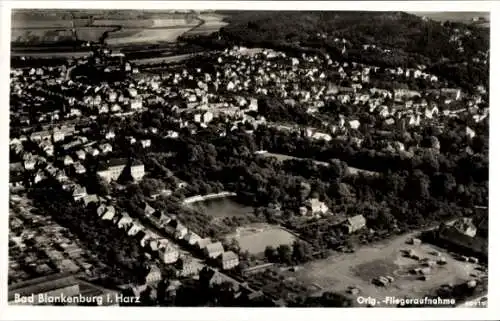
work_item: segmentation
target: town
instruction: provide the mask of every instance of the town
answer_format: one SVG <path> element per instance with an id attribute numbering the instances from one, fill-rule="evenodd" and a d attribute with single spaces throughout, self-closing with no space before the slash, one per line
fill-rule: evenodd
<path id="1" fill-rule="evenodd" d="M 14 296 L 43 293 L 110 297 L 110 293 L 140 298 L 136 303 L 104 299 L 104 305 L 179 306 L 321 306 L 340 307 L 357 306 L 356 295 L 411 297 L 433 296 L 454 298 L 455 306 L 472 298 L 484 297 L 487 289 L 489 89 L 485 83 L 466 90 L 435 73 L 427 65 L 388 67 L 356 61 L 346 55 L 355 44 L 345 38 L 333 39 L 341 54 L 306 52 L 295 55 L 284 50 L 236 45 L 178 61 L 141 63 L 104 44 L 92 44 L 88 55 L 50 64 L 25 58 L 23 66 L 12 66 L 10 85 L 10 139 L 9 302 L 16 304 Z M 467 35 L 457 29 L 449 42 L 460 52 Z M 389 54 L 394 49 L 363 42 L 358 49 Z M 489 51 L 478 51 L 469 64 L 485 65 L 489 59 Z"/>

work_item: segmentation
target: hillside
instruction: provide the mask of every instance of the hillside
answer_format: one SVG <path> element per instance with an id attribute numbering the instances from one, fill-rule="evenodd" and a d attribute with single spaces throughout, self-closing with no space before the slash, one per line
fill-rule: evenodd
<path id="1" fill-rule="evenodd" d="M 338 39 L 345 39 L 348 59 L 385 66 L 413 66 L 424 64 L 439 74 L 450 76 L 451 80 L 465 86 L 482 83 L 487 84 L 488 78 L 489 63 L 481 66 L 469 63 L 470 60 L 489 49 L 489 29 L 481 28 L 456 22 L 439 22 L 402 12 L 327 12 L 323 11 L 307 12 L 290 11 L 286 12 L 257 12 L 253 11 L 241 12 L 219 12 L 226 16 L 225 21 L 229 23 L 216 35 L 212 37 L 211 44 L 230 45 L 264 46 L 295 51 L 309 50 L 327 52 L 337 58 L 346 58 L 340 54 L 344 43 Z M 382 54 L 380 50 L 366 51 L 361 48 L 367 44 L 390 50 Z M 461 39 L 459 43 L 451 41 L 457 37 Z M 207 45 L 207 39 L 200 39 Z"/>

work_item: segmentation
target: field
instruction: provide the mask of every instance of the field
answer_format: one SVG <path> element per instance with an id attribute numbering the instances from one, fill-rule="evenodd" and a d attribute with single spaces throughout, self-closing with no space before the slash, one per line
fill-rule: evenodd
<path id="1" fill-rule="evenodd" d="M 110 45 L 116 45 L 175 42 L 180 36 L 194 28 L 202 22 L 194 13 L 171 13 L 158 11 L 149 13 L 138 11 L 126 12 L 122 14 L 110 12 L 107 16 L 102 11 L 88 12 L 81 12 L 76 16 L 85 17 L 72 19 L 68 13 L 60 12 L 51 12 L 39 10 L 34 10 L 30 12 L 15 12 L 12 17 L 11 41 L 20 43 L 41 44 L 61 41 L 74 40 L 72 31 L 73 23 L 78 39 L 85 41 L 98 41 L 105 31 L 109 32 L 106 42 Z M 210 19 L 205 28 L 217 29 L 220 24 L 215 16 Z"/>
<path id="2" fill-rule="evenodd" d="M 451 283 L 456 284 L 471 279 L 470 273 L 478 273 L 475 269 L 477 265 L 457 261 L 449 254 L 438 248 L 428 244 L 414 245 L 409 245 L 405 243 L 409 236 L 407 235 L 375 245 L 360 248 L 355 253 L 334 255 L 326 259 L 312 262 L 305 265 L 303 269 L 295 273 L 296 277 L 303 282 L 320 286 L 323 291 L 332 291 L 345 293 L 348 288 L 353 286 L 359 288 L 361 296 L 370 296 L 380 299 L 390 296 L 401 298 L 405 296 L 414 297 L 420 297 L 430 294 L 434 290 L 445 284 Z M 447 265 L 437 265 L 431 268 L 431 272 L 427 281 L 418 280 L 419 276 L 410 273 L 411 268 L 422 267 L 422 263 L 414 259 L 403 256 L 402 249 L 413 249 L 421 259 L 428 258 L 434 260 L 438 258 L 431 253 L 437 250 L 447 261 Z M 380 287 L 372 284 L 372 279 L 379 276 L 392 276 L 396 280 L 386 287 Z"/>
<path id="3" fill-rule="evenodd" d="M 78 52 L 73 51 L 69 52 L 13 52 L 11 53 L 11 57 L 22 57 L 22 56 L 26 57 L 35 58 L 66 58 L 64 59 L 73 58 L 79 58 L 86 57 L 90 56 L 93 53 L 89 51 L 84 51 Z"/>
<path id="4" fill-rule="evenodd" d="M 146 65 L 150 64 L 171 63 L 176 63 L 190 58 L 194 56 L 191 54 L 181 54 L 183 55 L 167 56 L 162 57 L 146 58 L 132 60 L 135 64 Z"/>
<path id="5" fill-rule="evenodd" d="M 124 28 L 148 28 L 153 27 L 154 21 L 150 19 L 133 19 L 129 20 L 117 19 L 100 19 L 98 20 L 94 20 L 92 24 L 94 26 L 121 26 Z"/>
<path id="6" fill-rule="evenodd" d="M 107 44 L 112 45 L 119 45 L 137 43 L 146 43 L 150 44 L 166 42 L 174 42 L 182 35 L 188 31 L 193 27 L 192 26 L 188 26 L 184 27 L 180 27 L 160 29 L 161 28 L 149 29 L 138 29 L 134 30 L 130 29 L 121 29 L 127 32 L 133 33 L 123 36 L 112 35 L 106 41 Z"/>
<path id="7" fill-rule="evenodd" d="M 190 36 L 191 35 L 207 35 L 216 32 L 221 28 L 227 25 L 227 23 L 221 20 L 225 17 L 217 14 L 201 14 L 198 18 L 204 22 L 204 23 L 188 32 L 186 35 Z"/>
<path id="8" fill-rule="evenodd" d="M 238 228 L 236 233 L 226 236 L 226 238 L 235 239 L 238 241 L 242 251 L 248 251 L 252 254 L 262 254 L 267 246 L 271 246 L 276 247 L 283 244 L 291 245 L 294 242 L 295 238 L 292 234 L 278 226 L 273 226 L 265 224 L 253 224 L 248 226 Z"/>
<path id="9" fill-rule="evenodd" d="M 260 155 L 264 157 L 274 157 L 278 159 L 281 162 L 292 159 L 302 160 L 306 160 L 307 159 L 286 155 L 282 154 L 272 153 L 267 152 L 265 153 Z M 369 171 L 353 167 L 348 167 L 348 174 L 351 175 L 357 175 L 361 173 L 365 174 L 366 175 L 374 175 L 378 173 L 370 171 Z M 318 161 L 314 160 L 313 162 L 318 165 L 324 166 L 328 166 L 330 165 L 326 162 Z"/>

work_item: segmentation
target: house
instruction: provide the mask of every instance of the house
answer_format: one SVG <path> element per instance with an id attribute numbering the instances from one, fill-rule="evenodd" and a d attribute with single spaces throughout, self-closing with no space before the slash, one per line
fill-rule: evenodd
<path id="1" fill-rule="evenodd" d="M 239 263 L 239 259 L 237 254 L 236 254 L 232 251 L 227 251 L 222 253 L 221 258 L 221 265 L 224 270 L 228 270 L 233 268 L 237 266 Z"/>
<path id="2" fill-rule="evenodd" d="M 460 232 L 470 237 L 475 237 L 477 230 L 476 226 L 473 223 L 473 219 L 471 218 L 467 218 L 463 217 L 463 218 L 458 219 L 453 223 L 453 227 L 454 227 Z"/>
<path id="3" fill-rule="evenodd" d="M 97 195 L 95 194 L 89 194 L 91 195 L 86 195 L 86 196 L 82 198 L 83 203 L 86 208 L 90 203 L 94 202 L 93 203 L 97 204 L 99 203 L 99 199 Z"/>
<path id="4" fill-rule="evenodd" d="M 130 107 L 132 110 L 136 110 L 144 108 L 143 107 L 143 103 L 141 99 L 132 99 L 130 102 Z"/>
<path id="5" fill-rule="evenodd" d="M 137 90 L 134 88 L 128 88 L 128 93 L 131 98 L 133 98 L 137 96 Z"/>
<path id="6" fill-rule="evenodd" d="M 35 142 L 39 142 L 45 140 L 50 140 L 51 136 L 52 136 L 50 132 L 48 131 L 38 131 L 40 132 L 36 132 L 32 133 L 30 137 L 31 141 Z"/>
<path id="7" fill-rule="evenodd" d="M 106 131 L 105 138 L 108 140 L 114 139 L 115 138 L 115 134 L 113 130 L 111 130 L 107 132 Z"/>
<path id="8" fill-rule="evenodd" d="M 156 284 L 162 280 L 162 276 L 161 271 L 156 265 L 152 265 L 149 270 L 148 274 L 146 276 L 145 280 L 147 285 L 152 285 Z"/>
<path id="9" fill-rule="evenodd" d="M 196 260 L 191 257 L 183 257 L 182 260 L 182 266 L 183 267 L 178 270 L 178 276 L 183 277 L 188 277 L 196 275 L 198 275 L 201 270 L 202 270 L 204 266 L 200 261 Z"/>
<path id="10" fill-rule="evenodd" d="M 216 258 L 222 254 L 223 252 L 224 254 L 224 249 L 221 242 L 217 242 L 213 243 L 207 244 L 204 250 L 205 255 L 209 258 Z"/>
<path id="11" fill-rule="evenodd" d="M 74 200 L 77 201 L 81 200 L 82 199 L 87 195 L 86 188 L 79 185 L 75 185 L 77 186 L 73 189 L 72 195 Z"/>
<path id="12" fill-rule="evenodd" d="M 113 148 L 112 147 L 109 143 L 104 143 L 106 144 L 101 144 L 99 147 L 100 151 L 104 154 L 111 152 L 112 152 Z"/>
<path id="13" fill-rule="evenodd" d="M 24 168 L 27 170 L 34 170 L 36 165 L 36 161 L 35 158 L 31 157 L 24 160 Z"/>
<path id="14" fill-rule="evenodd" d="M 34 183 L 37 184 L 37 183 L 42 181 L 47 178 L 45 174 L 45 173 L 40 170 L 36 173 L 36 174 L 34 178 Z"/>
<path id="15" fill-rule="evenodd" d="M 56 129 L 53 132 L 53 141 L 56 142 L 63 141 L 65 138 L 65 133 L 63 131 Z"/>
<path id="16" fill-rule="evenodd" d="M 145 139 L 147 140 L 141 140 L 140 142 L 143 148 L 147 148 L 151 146 L 151 140 L 149 139 Z"/>
<path id="17" fill-rule="evenodd" d="M 112 206 L 106 206 L 102 205 L 98 207 L 97 212 L 99 216 L 102 220 L 112 220 L 114 217 L 116 212 L 114 207 Z"/>
<path id="18" fill-rule="evenodd" d="M 139 232 L 143 230 L 144 230 L 144 226 L 140 223 L 136 221 L 132 221 L 132 226 L 128 229 L 127 233 L 129 236 L 133 236 L 137 234 Z"/>
<path id="19" fill-rule="evenodd" d="M 449 99 L 455 100 L 459 100 L 461 97 L 461 90 L 456 88 L 441 88 L 440 93 L 440 95 Z"/>
<path id="20" fill-rule="evenodd" d="M 83 160 L 85 160 L 86 156 L 86 153 L 82 150 L 78 150 L 77 152 L 76 150 L 76 155 L 78 159 Z"/>
<path id="21" fill-rule="evenodd" d="M 147 203 L 145 203 L 144 206 L 143 211 L 144 209 L 144 213 L 147 217 L 148 216 L 152 215 L 157 211 Z"/>
<path id="22" fill-rule="evenodd" d="M 201 250 L 205 250 L 206 246 L 212 242 L 210 238 L 204 238 L 199 240 L 196 242 L 197 248 Z"/>
<path id="23" fill-rule="evenodd" d="M 395 100 L 402 100 L 403 98 L 408 99 L 414 98 L 415 97 L 419 97 L 421 96 L 419 92 L 417 91 L 406 89 L 394 89 L 393 95 Z"/>
<path id="24" fill-rule="evenodd" d="M 117 219 L 116 223 L 118 227 L 118 228 L 122 229 L 126 228 L 133 223 L 133 219 L 126 213 L 125 212 L 121 214 L 121 216 Z"/>
<path id="25" fill-rule="evenodd" d="M 150 240 L 149 245 L 151 249 L 151 250 L 155 252 L 160 250 L 160 249 L 165 247 L 169 244 L 168 239 L 164 238 L 156 238 Z"/>
<path id="26" fill-rule="evenodd" d="M 470 139 L 474 138 L 476 134 L 474 130 L 473 130 L 467 126 L 466 129 L 466 136 Z"/>
<path id="27" fill-rule="evenodd" d="M 112 159 L 106 164 L 102 165 L 102 169 L 97 171 L 97 174 L 106 181 L 109 182 L 117 180 L 121 175 L 127 164 L 127 160 L 125 159 Z"/>
<path id="28" fill-rule="evenodd" d="M 346 233 L 350 234 L 355 232 L 365 227 L 366 224 L 366 220 L 363 215 L 357 215 L 347 219 L 344 223 L 343 226 L 346 232 Z"/>
<path id="29" fill-rule="evenodd" d="M 64 161 L 63 159 L 64 166 L 69 166 L 73 164 L 74 162 L 72 158 L 68 155 L 67 154 L 64 158 Z"/>
<path id="30" fill-rule="evenodd" d="M 200 272 L 200 281 L 204 284 L 209 286 L 212 287 L 216 285 L 219 285 L 226 282 L 231 284 L 233 291 L 237 291 L 239 289 L 239 285 L 240 285 L 237 281 L 211 268 L 205 267 Z"/>
<path id="31" fill-rule="evenodd" d="M 311 137 L 314 139 L 318 140 L 331 141 L 332 139 L 331 135 L 324 133 L 319 132 L 315 132 Z"/>
<path id="32" fill-rule="evenodd" d="M 201 238 L 200 236 L 193 232 L 188 232 L 183 238 L 187 243 L 191 245 L 195 245 Z"/>
<path id="33" fill-rule="evenodd" d="M 174 263 L 179 259 L 179 251 L 171 245 L 167 245 L 166 247 L 160 249 L 159 252 L 160 257 L 165 264 L 169 264 Z"/>
<path id="34" fill-rule="evenodd" d="M 132 165 L 131 168 L 131 174 L 134 180 L 138 181 L 142 179 L 144 177 L 145 173 L 145 169 L 143 164 L 138 164 L 136 165 Z"/>
<path id="35" fill-rule="evenodd" d="M 178 223 L 175 230 L 175 235 L 174 233 L 175 238 L 180 239 L 184 238 L 184 236 L 188 233 L 188 229 L 184 226 L 182 224 Z"/>
<path id="36" fill-rule="evenodd" d="M 324 214 L 328 212 L 329 209 L 328 208 L 324 202 L 318 201 L 320 200 L 316 198 L 312 198 L 310 199 L 309 199 L 305 202 L 306 208 L 314 214 L 321 213 L 319 214 Z"/>
<path id="37" fill-rule="evenodd" d="M 77 162 L 73 164 L 73 167 L 76 174 L 82 174 L 86 173 L 86 168 L 79 162 Z"/>

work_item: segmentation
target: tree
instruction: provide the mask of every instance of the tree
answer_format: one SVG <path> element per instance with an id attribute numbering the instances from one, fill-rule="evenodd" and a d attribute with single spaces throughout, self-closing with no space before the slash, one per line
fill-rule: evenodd
<path id="1" fill-rule="evenodd" d="M 277 248 L 277 249 L 279 261 L 282 263 L 289 264 L 291 264 L 292 260 L 292 250 L 290 246 L 285 244 L 281 245 Z"/>
<path id="2" fill-rule="evenodd" d="M 340 294 L 331 292 L 324 292 L 321 297 L 321 305 L 325 307 L 347 307 L 352 306 L 352 301 L 346 297 Z"/>
<path id="3" fill-rule="evenodd" d="M 275 262 L 278 256 L 277 252 L 275 248 L 271 246 L 266 246 L 264 253 L 265 256 L 269 262 Z"/>
<path id="4" fill-rule="evenodd" d="M 312 257 L 312 246 L 308 243 L 304 241 L 300 240 L 296 240 L 293 244 L 293 258 L 297 261 L 302 263 L 308 261 L 313 258 Z"/>

